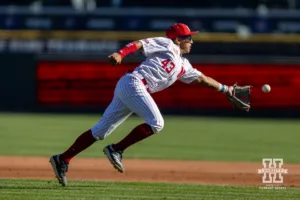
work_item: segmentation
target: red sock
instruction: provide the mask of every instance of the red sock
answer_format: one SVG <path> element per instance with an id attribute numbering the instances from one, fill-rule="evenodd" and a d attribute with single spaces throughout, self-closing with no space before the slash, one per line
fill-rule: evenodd
<path id="1" fill-rule="evenodd" d="M 113 146 L 114 149 L 117 150 L 123 151 L 130 146 L 150 136 L 154 134 L 153 130 L 152 129 L 148 124 L 144 123 L 136 127 L 122 140 L 118 143 Z"/>
<path id="2" fill-rule="evenodd" d="M 88 130 L 80 135 L 76 140 L 73 145 L 68 148 L 64 153 L 60 155 L 60 159 L 65 162 L 70 162 L 71 159 L 79 153 L 81 152 L 93 144 L 96 140 L 93 136 L 91 130 Z"/>

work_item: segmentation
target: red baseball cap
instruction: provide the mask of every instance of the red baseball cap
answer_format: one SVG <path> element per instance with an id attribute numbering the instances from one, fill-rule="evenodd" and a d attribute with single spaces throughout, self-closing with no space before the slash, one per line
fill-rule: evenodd
<path id="1" fill-rule="evenodd" d="M 170 27 L 166 30 L 166 36 L 171 39 L 174 39 L 178 37 L 192 35 L 197 33 L 200 31 L 190 31 L 189 27 L 185 24 L 181 23 L 176 23 Z"/>

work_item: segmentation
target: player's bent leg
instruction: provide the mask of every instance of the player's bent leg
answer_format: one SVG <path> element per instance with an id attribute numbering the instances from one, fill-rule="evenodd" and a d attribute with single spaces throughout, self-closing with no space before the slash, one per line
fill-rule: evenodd
<path id="1" fill-rule="evenodd" d="M 136 127 L 124 138 L 119 142 L 115 144 L 112 145 L 113 149 L 117 150 L 115 151 L 120 151 L 122 152 L 130 146 L 150 136 L 154 134 L 154 132 L 152 128 L 148 124 L 144 123 L 145 124 L 141 124 Z"/>
<path id="2" fill-rule="evenodd" d="M 164 127 L 164 120 L 161 114 L 159 113 L 154 116 L 154 118 L 149 117 L 148 116 L 145 120 L 147 124 L 151 127 L 154 133 L 158 133 L 162 131 Z"/>
<path id="3" fill-rule="evenodd" d="M 121 78 L 116 87 L 115 94 L 123 103 L 128 108 L 146 121 L 147 124 L 151 126 L 154 132 L 157 133 L 163 129 L 164 125 L 164 120 L 157 105 L 152 97 L 141 80 L 131 75 L 128 75 Z"/>
<path id="4" fill-rule="evenodd" d="M 162 130 L 164 125 L 164 121 L 158 108 L 156 104 L 151 96 L 147 91 L 143 83 L 138 78 L 128 75 L 121 77 L 118 83 L 115 92 L 115 94 L 127 108 L 141 117 L 147 122 L 136 127 L 122 140 L 116 144 L 112 144 L 104 148 L 105 155 L 111 155 L 111 157 L 108 157 L 114 166 L 120 172 L 124 172 L 124 167 L 117 162 L 122 158 L 121 156 L 123 151 L 130 146 Z"/>
<path id="5" fill-rule="evenodd" d="M 120 98 L 125 105 L 132 111 L 145 120 L 147 124 L 151 127 L 154 133 L 157 133 L 161 131 L 164 127 L 164 120 L 158 107 L 151 95 L 149 94 L 144 86 L 142 86 L 143 88 L 139 90 L 138 94 L 130 97 L 131 98 Z"/>
<path id="6" fill-rule="evenodd" d="M 164 121 L 162 116 L 155 102 L 151 96 L 147 91 L 145 87 L 139 79 L 130 80 L 134 82 L 134 84 L 121 88 L 124 90 L 119 90 L 118 96 L 124 104 L 132 111 L 138 115 L 142 118 L 147 122 L 136 127 L 122 140 L 118 143 L 112 146 L 115 150 L 123 151 L 130 146 L 154 134 L 159 132 L 163 129 L 164 125 Z"/>

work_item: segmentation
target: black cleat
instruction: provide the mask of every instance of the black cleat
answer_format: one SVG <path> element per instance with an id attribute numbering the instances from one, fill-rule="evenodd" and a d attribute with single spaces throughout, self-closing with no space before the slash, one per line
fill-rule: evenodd
<path id="1" fill-rule="evenodd" d="M 69 163 L 62 161 L 59 158 L 60 155 L 55 155 L 51 157 L 50 156 L 50 161 L 49 161 L 51 164 L 56 177 L 58 179 L 59 183 L 63 185 L 64 186 L 68 185 L 67 184 L 66 172 L 68 171 L 68 167 Z"/>
<path id="2" fill-rule="evenodd" d="M 120 151 L 115 151 L 113 147 L 111 146 L 113 145 L 109 145 L 107 146 L 103 149 L 104 154 L 107 156 L 107 157 L 115 169 L 116 169 L 121 173 L 123 173 L 125 170 L 121 161 L 122 161 L 122 153 L 124 152 Z"/>

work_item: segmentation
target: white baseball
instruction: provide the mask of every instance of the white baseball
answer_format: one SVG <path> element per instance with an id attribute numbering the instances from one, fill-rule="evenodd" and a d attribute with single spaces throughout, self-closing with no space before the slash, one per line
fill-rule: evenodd
<path id="1" fill-rule="evenodd" d="M 265 93 L 267 93 L 271 91 L 271 89 L 270 85 L 266 84 L 262 86 L 262 91 Z"/>

